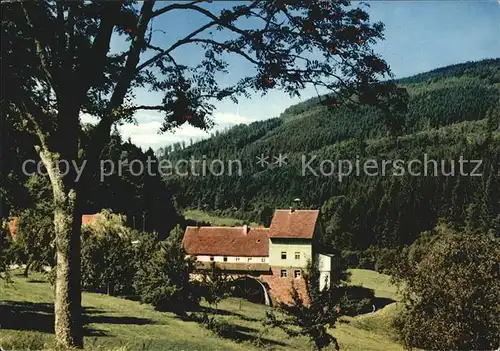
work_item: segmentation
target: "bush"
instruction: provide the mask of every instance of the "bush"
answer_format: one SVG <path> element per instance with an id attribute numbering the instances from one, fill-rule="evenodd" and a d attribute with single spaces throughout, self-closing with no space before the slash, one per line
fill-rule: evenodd
<path id="1" fill-rule="evenodd" d="M 340 295 L 340 305 L 342 308 L 341 312 L 343 315 L 354 316 L 361 314 L 368 313 L 372 311 L 374 302 L 375 295 L 373 290 L 359 286 L 340 286 L 336 288 L 334 293 Z"/>
<path id="2" fill-rule="evenodd" d="M 389 273 L 396 263 L 396 258 L 400 250 L 395 249 L 381 248 L 378 252 L 374 267 L 375 271 L 386 274 Z"/>
<path id="3" fill-rule="evenodd" d="M 402 337 L 405 346 L 439 350 L 460 349 L 496 349 L 500 343 L 500 314 L 498 313 L 500 284 L 500 276 L 498 258 L 500 254 L 500 239 L 483 234 L 458 234 L 446 228 L 435 231 L 433 239 L 428 232 L 408 250 L 406 255 L 394 271 L 395 278 L 402 288 L 405 309 L 398 319 L 396 325 Z"/>
<path id="4" fill-rule="evenodd" d="M 295 285 L 292 285 L 291 295 L 292 299 L 291 305 L 282 303 L 277 306 L 282 315 L 280 316 L 270 310 L 266 312 L 265 326 L 279 327 L 291 337 L 304 336 L 308 337 L 318 350 L 334 347 L 339 350 L 338 340 L 328 332 L 328 328 L 334 328 L 340 314 L 339 304 L 340 302 L 340 295 L 337 289 L 342 281 L 332 279 L 333 287 L 329 287 L 322 290 L 319 289 L 320 277 L 320 273 L 316 263 L 309 262 L 306 270 L 303 275 L 306 286 L 306 296 L 301 296 Z M 341 277 L 347 276 L 340 271 L 336 276 Z"/>
<path id="5" fill-rule="evenodd" d="M 356 251 L 346 250 L 342 251 L 342 257 L 348 267 L 353 268 L 367 269 L 374 270 L 381 273 L 386 273 L 394 266 L 395 262 L 394 258 L 397 257 L 398 249 L 391 249 L 385 248 L 371 247 L 362 251 Z"/>
<path id="6" fill-rule="evenodd" d="M 0 228 L 0 278 L 6 281 L 10 281 L 9 270 L 9 265 L 14 261 L 12 239 L 11 241 L 10 235 L 7 234 L 7 230 L 3 222 Z"/>
<path id="7" fill-rule="evenodd" d="M 204 327 L 210 330 L 219 336 L 226 338 L 234 338 L 237 332 L 236 326 L 224 320 L 219 320 L 214 316 L 210 316 L 206 313 L 201 314 L 192 314 L 191 319 L 195 321 Z"/>
<path id="8" fill-rule="evenodd" d="M 119 215 L 113 214 L 103 210 L 95 222 L 88 225 L 84 225 L 82 229 L 82 237 L 81 260 L 82 287 L 87 290 L 101 292 L 105 292 L 110 295 L 114 295 L 118 293 L 129 293 L 133 291 L 132 282 L 136 267 L 135 254 L 132 243 L 133 230 L 125 226 L 125 220 Z"/>
<path id="9" fill-rule="evenodd" d="M 369 269 L 373 270 L 375 266 L 375 261 L 372 254 L 367 251 L 356 251 L 346 250 L 342 252 L 342 258 L 346 263 L 347 266 L 351 268 Z"/>
<path id="10" fill-rule="evenodd" d="M 219 302 L 230 295 L 230 286 L 232 282 L 232 276 L 227 275 L 223 272 L 217 267 L 215 262 L 211 262 L 210 269 L 204 269 L 200 271 L 201 277 L 200 286 L 199 286 L 201 294 L 209 304 L 215 306 L 216 311 L 217 310 Z"/>
<path id="11" fill-rule="evenodd" d="M 96 236 L 90 231 L 84 230 L 82 234 L 82 249 L 81 260 L 82 288 L 93 291 L 104 292 L 113 295 L 132 291 L 132 281 L 134 273 L 134 257 L 131 243 L 127 238 L 123 238 L 113 233 L 100 237 Z"/>

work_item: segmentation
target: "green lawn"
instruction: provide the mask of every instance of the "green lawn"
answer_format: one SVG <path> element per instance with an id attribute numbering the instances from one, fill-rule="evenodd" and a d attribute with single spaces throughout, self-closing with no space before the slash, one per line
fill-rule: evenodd
<path id="1" fill-rule="evenodd" d="M 156 312 L 149 306 L 134 301 L 92 293 L 83 293 L 83 305 L 85 309 L 86 326 L 85 349 L 114 350 L 266 350 L 310 350 L 311 346 L 305 338 L 290 338 L 279 329 L 264 329 L 262 323 L 267 307 L 232 298 L 224 300 L 219 306 L 219 319 L 225 319 L 235 326 L 237 331 L 231 340 L 221 338 L 195 323 L 184 321 L 170 313 Z M 13 284 L 0 283 L 0 345 L 7 348 L 12 347 L 19 349 L 48 349 L 53 343 L 52 288 L 41 275 L 33 274 L 29 280 L 17 274 L 13 276 Z M 400 346 L 392 341 L 392 331 L 388 330 L 387 323 L 392 317 L 395 303 L 373 314 L 351 318 L 343 318 L 349 323 L 340 323 L 332 333 L 338 338 L 343 350 L 403 350 Z M 369 278 L 368 271 L 364 273 Z"/>
<path id="2" fill-rule="evenodd" d="M 234 226 L 239 223 L 240 224 L 244 222 L 244 220 L 226 217 L 217 217 L 200 210 L 185 210 L 184 213 L 184 217 L 191 220 L 196 221 L 203 222 L 207 222 L 214 226 Z M 249 226 L 257 227 L 262 226 L 260 224 L 252 222 Z"/>
<path id="3" fill-rule="evenodd" d="M 332 333 L 339 339 L 341 345 L 341 349 L 346 350 L 403 350 L 402 346 L 394 342 L 397 337 L 396 333 L 392 326 L 392 322 L 397 313 L 399 304 L 391 301 L 400 301 L 395 286 L 390 283 L 390 277 L 371 270 L 359 269 L 349 269 L 351 276 L 350 284 L 361 286 L 374 290 L 375 296 L 378 299 L 384 300 L 387 305 L 375 312 L 355 317 L 344 317 L 341 319 L 349 323 L 340 323 Z"/>
<path id="4" fill-rule="evenodd" d="M 351 276 L 350 284 L 355 285 L 362 286 L 368 288 L 373 289 L 376 297 L 381 298 L 385 298 L 397 301 L 399 300 L 396 287 L 390 283 L 390 277 L 387 275 L 379 273 L 375 271 L 363 269 L 349 269 Z"/>

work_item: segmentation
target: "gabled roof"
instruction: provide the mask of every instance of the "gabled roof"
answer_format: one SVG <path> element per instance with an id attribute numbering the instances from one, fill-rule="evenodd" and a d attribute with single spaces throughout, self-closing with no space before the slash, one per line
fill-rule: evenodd
<path id="1" fill-rule="evenodd" d="M 189 255 L 235 256 L 248 257 L 265 257 L 269 255 L 269 236 L 268 238 L 269 228 L 229 227 L 198 227 L 188 226 L 185 232 L 183 242 L 184 248 Z"/>
<path id="2" fill-rule="evenodd" d="M 276 210 L 270 226 L 269 237 L 272 238 L 288 238 L 309 239 L 313 238 L 315 228 L 319 212 L 319 210 Z"/>

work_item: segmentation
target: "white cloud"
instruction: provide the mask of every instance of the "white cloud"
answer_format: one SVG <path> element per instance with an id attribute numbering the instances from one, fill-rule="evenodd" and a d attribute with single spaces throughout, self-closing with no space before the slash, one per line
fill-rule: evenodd
<path id="1" fill-rule="evenodd" d="M 222 124 L 229 125 L 244 124 L 248 124 L 249 120 L 247 117 L 242 116 L 238 114 L 229 113 L 221 112 L 217 112 L 215 113 L 214 114 L 214 118 L 216 125 L 220 125 Z"/>
<path id="2" fill-rule="evenodd" d="M 80 115 L 80 119 L 81 123 L 88 124 L 95 124 L 98 122 L 98 118 L 90 115 L 86 113 L 81 113 Z"/>
<path id="3" fill-rule="evenodd" d="M 246 124 L 250 122 L 250 118 L 234 113 L 218 112 L 214 113 L 215 127 L 208 132 L 199 129 L 186 124 L 182 126 L 174 131 L 160 134 L 159 132 L 163 118 L 161 114 L 149 111 L 143 112 L 142 111 L 136 114 L 137 125 L 133 124 L 126 124 L 117 127 L 125 141 L 130 138 L 133 143 L 145 149 L 150 147 L 154 150 L 176 142 L 180 142 L 184 141 L 188 143 L 190 140 L 197 141 L 209 137 L 211 132 L 233 126 L 239 124 Z M 81 122 L 94 124 L 98 122 L 98 119 L 88 114 L 81 114 Z"/>
<path id="4" fill-rule="evenodd" d="M 133 143 L 145 149 L 150 147 L 154 150 L 176 142 L 185 141 L 189 141 L 189 139 L 197 140 L 208 137 L 210 134 L 190 126 L 185 125 L 181 127 L 174 132 L 164 133 L 160 134 L 159 132 L 161 125 L 161 121 L 152 121 L 143 123 L 139 122 L 138 125 L 131 124 L 127 124 L 118 127 L 118 128 L 124 139 L 130 138 Z"/>

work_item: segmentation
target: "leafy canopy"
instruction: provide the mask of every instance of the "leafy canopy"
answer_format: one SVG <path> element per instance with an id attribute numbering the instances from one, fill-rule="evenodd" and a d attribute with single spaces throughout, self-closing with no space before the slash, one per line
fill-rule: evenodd
<path id="1" fill-rule="evenodd" d="M 391 82 L 379 80 L 390 77 L 389 67 L 370 47 L 383 37 L 381 23 L 372 23 L 364 8 L 351 6 L 349 1 L 328 2 L 328 7 L 318 1 L 275 1 L 255 1 L 217 11 L 208 0 L 178 3 L 147 1 L 139 3 L 131 1 L 115 2 L 87 1 L 83 2 L 49 1 L 8 3 L 2 6 L 4 11 L 2 24 L 4 85 L 11 87 L 2 93 L 5 101 L 20 111 L 27 127 L 38 135 L 42 144 L 64 145 L 68 140 L 58 133 L 78 129 L 78 121 L 67 122 L 82 112 L 102 118 L 96 132 L 108 131 L 113 123 L 133 120 L 133 112 L 140 110 L 155 110 L 164 112 L 163 132 L 187 123 L 200 128 L 209 128 L 213 123 L 214 103 L 228 97 L 235 100 L 256 91 L 264 93 L 271 89 L 279 89 L 296 96 L 309 84 L 334 92 L 324 102 L 332 108 L 345 101 L 375 104 L 392 116 L 397 108 L 404 108 L 407 96 Z M 175 39 L 154 26 L 163 14 L 180 12 L 195 13 L 205 18 L 205 22 L 192 32 L 176 33 Z M 219 77 L 230 72 L 226 58 L 230 55 L 237 56 L 251 63 L 254 68 L 234 84 L 223 85 Z M 176 59 L 179 48 L 189 45 L 199 46 L 206 54 L 197 64 L 189 65 Z M 138 87 L 164 93 L 157 105 L 138 105 L 134 93 Z M 110 51 L 111 38 L 128 43 L 123 51 Z M 252 21 L 252 30 L 244 27 L 248 20 Z"/>

